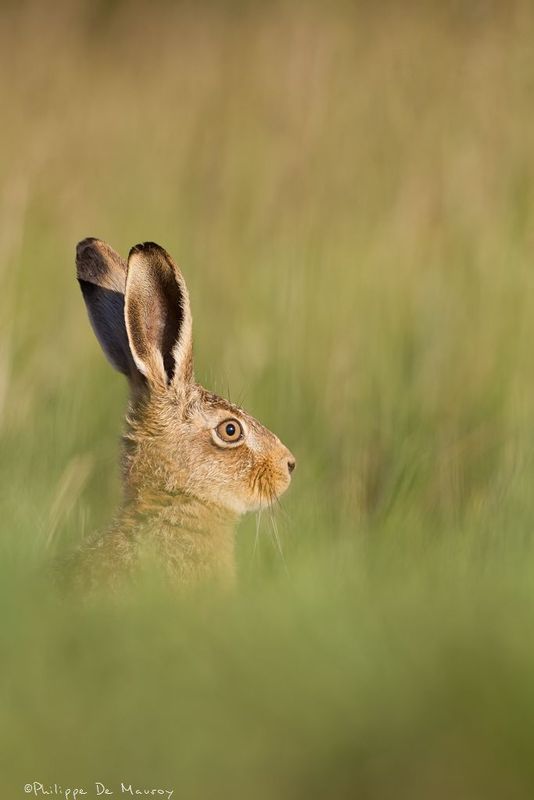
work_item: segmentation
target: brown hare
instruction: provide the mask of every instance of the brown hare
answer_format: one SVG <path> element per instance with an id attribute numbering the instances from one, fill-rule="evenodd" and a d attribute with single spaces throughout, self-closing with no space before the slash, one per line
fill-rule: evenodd
<path id="1" fill-rule="evenodd" d="M 274 502 L 289 486 L 296 459 L 274 434 L 242 409 L 202 388 L 193 378 L 192 321 L 188 292 L 182 273 L 165 250 L 151 241 L 131 248 L 127 264 L 108 244 L 90 237 L 77 244 L 77 275 L 94 332 L 111 364 L 129 378 L 130 398 L 123 439 L 122 468 L 125 498 L 112 528 L 83 544 L 70 564 L 76 583 L 114 585 L 135 571 L 142 552 L 147 548 L 167 575 L 178 583 L 190 583 L 207 578 L 228 583 L 234 576 L 234 527 L 239 516 Z"/>

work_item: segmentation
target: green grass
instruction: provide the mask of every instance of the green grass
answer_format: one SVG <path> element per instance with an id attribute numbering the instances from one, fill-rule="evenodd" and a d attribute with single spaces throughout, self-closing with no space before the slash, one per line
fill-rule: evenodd
<path id="1" fill-rule="evenodd" d="M 143 787 L 174 787 L 176 799 L 393 798 L 532 798 L 534 791 L 534 354 L 534 110 L 534 15 L 530 4 L 384 4 L 374 11 L 364 3 L 80 3 L 2 5 L 0 32 L 0 487 L 0 799 L 17 800 L 27 782 L 92 787 L 99 780 L 119 791 L 121 781 Z M 177 597 L 150 579 L 117 602 L 103 596 L 84 604 L 58 596 L 45 577 L 52 559 L 110 520 L 120 496 L 116 458 L 127 387 L 105 361 L 89 326 L 74 275 L 74 244 L 87 235 L 99 236 L 124 253 L 137 241 L 158 240 L 179 260 L 189 284 L 195 320 L 195 357 L 200 382 L 237 400 L 279 434 L 299 459 L 292 487 L 277 514 L 287 569 L 274 545 L 266 514 L 254 555 L 255 518 L 244 520 L 238 532 L 239 586 L 232 597 L 203 591 Z"/>

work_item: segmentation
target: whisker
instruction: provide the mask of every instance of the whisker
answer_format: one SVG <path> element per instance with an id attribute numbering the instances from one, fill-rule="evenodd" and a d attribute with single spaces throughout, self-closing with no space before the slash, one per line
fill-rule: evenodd
<path id="1" fill-rule="evenodd" d="M 255 474 L 252 483 L 252 488 L 253 492 L 255 490 L 259 480 L 261 472 L 261 467 Z"/>
<path id="2" fill-rule="evenodd" d="M 289 571 L 283 550 L 279 533 L 277 522 L 273 512 L 272 505 L 269 505 L 270 518 L 273 535 L 273 539 L 279 554 L 287 577 L 291 577 Z M 271 491 L 271 503 L 274 497 Z"/>
<path id="3" fill-rule="evenodd" d="M 252 486 L 253 492 L 258 486 L 258 492 L 260 496 L 260 502 L 261 500 L 262 491 L 261 486 L 261 479 L 263 475 L 265 469 L 261 468 L 257 471 L 253 481 Z"/>
<path id="4" fill-rule="evenodd" d="M 290 517 L 289 513 L 287 511 L 283 505 L 282 502 L 281 498 L 275 496 L 275 500 L 279 509 L 281 514 L 283 515 L 284 519 L 288 520 Z"/>
<path id="5" fill-rule="evenodd" d="M 253 549 L 252 558 L 252 562 L 254 563 L 256 559 L 259 540 L 260 532 L 261 521 L 262 511 L 261 506 L 256 515 L 256 530 Z"/>

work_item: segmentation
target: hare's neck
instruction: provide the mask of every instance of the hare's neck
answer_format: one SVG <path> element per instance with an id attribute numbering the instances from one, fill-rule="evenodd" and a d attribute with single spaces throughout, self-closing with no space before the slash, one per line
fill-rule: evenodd
<path id="1" fill-rule="evenodd" d="M 135 546 L 141 548 L 145 545 L 155 551 L 163 568 L 185 581 L 212 576 L 226 578 L 234 573 L 234 532 L 237 516 L 214 504 L 207 503 L 181 488 L 179 472 L 174 471 L 174 482 L 168 479 L 173 474 L 174 466 L 164 447 L 151 433 L 149 421 L 136 408 L 132 407 L 123 441 L 122 467 L 125 495 L 118 527 Z"/>
<path id="2" fill-rule="evenodd" d="M 121 514 L 120 527 L 136 539 L 141 548 L 145 544 L 156 551 L 164 568 L 185 580 L 193 580 L 203 577 L 214 577 L 224 581 L 231 580 L 234 574 L 234 545 L 236 517 L 217 507 L 205 503 L 196 497 L 183 493 L 168 493 L 145 490 L 127 499 Z"/>

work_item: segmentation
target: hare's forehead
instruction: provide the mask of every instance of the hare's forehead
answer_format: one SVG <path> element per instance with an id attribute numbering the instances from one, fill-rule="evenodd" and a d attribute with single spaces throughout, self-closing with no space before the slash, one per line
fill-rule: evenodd
<path id="1" fill-rule="evenodd" d="M 257 420 L 243 409 L 216 395 L 207 394 L 195 406 L 194 414 L 198 422 L 202 427 L 213 428 L 225 420 L 230 419 L 236 419 L 242 424 L 247 437 L 250 443 L 255 441 L 259 443 L 267 438 L 275 439 L 274 435 Z"/>
<path id="2" fill-rule="evenodd" d="M 252 418 L 242 409 L 224 398 L 214 394 L 209 393 L 204 390 L 201 394 L 197 396 L 195 405 L 198 414 L 209 423 L 213 422 L 217 422 L 227 418 L 234 417 L 240 420 L 252 420 Z"/>
<path id="3" fill-rule="evenodd" d="M 252 417 L 244 410 L 222 399 L 220 403 L 202 403 L 197 406 L 197 414 L 207 426 L 214 426 L 227 419 L 236 419 L 242 423 L 247 429 L 254 430 L 258 430 L 262 427 L 260 423 Z"/>

